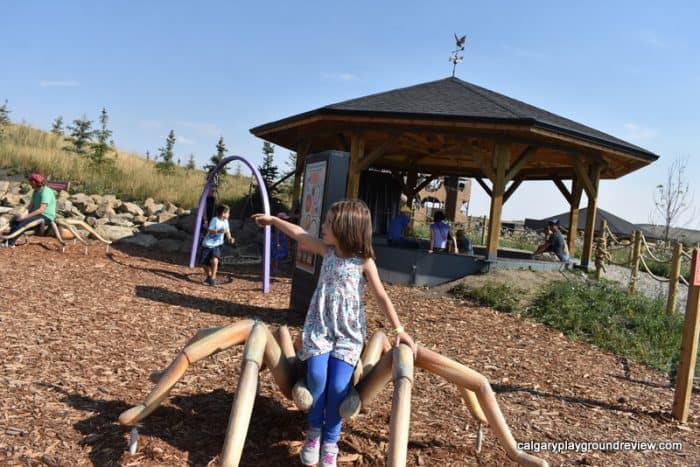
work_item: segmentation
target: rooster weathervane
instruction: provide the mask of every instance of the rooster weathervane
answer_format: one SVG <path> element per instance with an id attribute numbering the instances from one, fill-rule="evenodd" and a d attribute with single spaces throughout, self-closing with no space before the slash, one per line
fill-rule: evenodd
<path id="1" fill-rule="evenodd" d="M 463 56 L 458 54 L 465 49 L 466 35 L 459 37 L 454 32 L 454 36 L 456 44 L 456 48 L 449 57 L 449 61 L 453 63 L 452 78 L 455 74 L 456 64 L 463 62 Z"/>

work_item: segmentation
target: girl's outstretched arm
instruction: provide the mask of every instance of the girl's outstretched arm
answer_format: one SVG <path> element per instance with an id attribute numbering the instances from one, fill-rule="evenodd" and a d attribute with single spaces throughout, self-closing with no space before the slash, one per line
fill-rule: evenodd
<path id="1" fill-rule="evenodd" d="M 372 258 L 369 258 L 364 261 L 363 270 L 369 286 L 379 304 L 385 313 L 396 333 L 395 345 L 399 345 L 399 342 L 403 342 L 410 346 L 415 356 L 416 352 L 416 345 L 410 335 L 404 331 L 393 304 L 387 294 L 380 279 L 376 264 Z"/>
<path id="2" fill-rule="evenodd" d="M 309 250 L 318 255 L 324 256 L 328 247 L 322 240 L 313 236 L 298 225 L 288 222 L 278 217 L 259 213 L 252 216 L 252 218 L 259 227 L 269 225 L 277 229 L 300 243 L 305 249 Z"/>

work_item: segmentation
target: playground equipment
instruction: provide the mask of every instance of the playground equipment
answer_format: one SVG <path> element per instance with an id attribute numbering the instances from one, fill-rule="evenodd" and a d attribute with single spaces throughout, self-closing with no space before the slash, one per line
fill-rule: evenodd
<path id="1" fill-rule="evenodd" d="M 78 232 L 76 228 L 84 229 L 98 240 L 107 245 L 107 252 L 112 242 L 104 238 L 98 233 L 87 223 L 79 219 L 61 218 L 56 218 L 54 222 L 50 222 L 48 226 L 45 219 L 38 219 L 31 222 L 9 235 L 0 235 L 0 241 L 6 241 L 16 239 L 22 235 L 39 228 L 39 233 L 43 235 L 50 229 L 52 233 L 61 245 L 61 251 L 65 253 L 66 241 L 71 239 L 79 241 L 84 245 L 85 253 L 87 255 L 87 242 Z"/>
<path id="2" fill-rule="evenodd" d="M 129 452 L 136 453 L 138 433 L 136 425 L 155 410 L 191 364 L 233 346 L 245 343 L 239 382 L 230 415 L 220 463 L 226 467 L 237 466 L 241 459 L 256 395 L 260 369 L 268 368 L 284 396 L 293 400 L 299 409 L 306 410 L 311 406 L 312 400 L 295 356 L 295 346 L 287 326 L 282 326 L 273 334 L 263 322 L 246 319 L 224 327 L 209 328 L 198 331 L 164 371 L 151 374 L 151 380 L 156 384 L 143 403 L 124 411 L 118 419 L 121 424 L 133 427 Z M 490 426 L 512 460 L 524 466 L 548 466 L 546 461 L 519 450 L 501 412 L 490 384 L 484 376 L 459 363 L 419 345 L 415 359 L 409 347 L 404 344 L 393 348 L 384 333 L 378 332 L 369 339 L 354 372 L 351 389 L 341 406 L 341 416 L 351 418 L 366 409 L 389 380 L 394 381 L 387 466 L 402 466 L 406 464 L 414 365 L 442 377 L 456 385 L 472 416 L 478 420 L 477 453 L 481 447 L 481 423 Z"/>
<path id="3" fill-rule="evenodd" d="M 270 205 L 266 187 L 263 179 L 258 169 L 254 166 L 246 159 L 240 156 L 229 156 L 220 161 L 214 169 L 209 172 L 204 188 L 199 201 L 191 251 L 189 267 L 194 269 L 200 239 L 200 235 L 202 220 L 206 205 L 206 199 L 209 194 L 215 187 L 218 174 L 227 164 L 233 161 L 240 161 L 249 167 L 257 181 L 261 195 L 263 206 L 263 213 L 270 215 Z M 270 250 L 271 228 L 267 225 L 264 229 L 264 244 L 262 260 L 263 270 L 263 292 L 268 293 L 270 289 Z M 253 255 L 241 254 L 238 258 L 233 257 L 223 264 L 255 264 L 259 262 Z"/>

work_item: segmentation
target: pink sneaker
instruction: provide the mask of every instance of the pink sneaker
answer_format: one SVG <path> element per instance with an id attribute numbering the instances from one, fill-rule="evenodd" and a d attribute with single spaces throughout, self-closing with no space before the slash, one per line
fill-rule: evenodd
<path id="1" fill-rule="evenodd" d="M 306 466 L 314 466 L 318 464 L 321 444 L 321 433 L 319 429 L 309 429 L 306 433 L 306 439 L 301 451 L 300 456 L 301 463 Z"/>
<path id="2" fill-rule="evenodd" d="M 330 442 L 328 443 L 323 443 L 321 451 L 321 467 L 337 467 L 337 457 L 339 450 L 337 443 Z"/>

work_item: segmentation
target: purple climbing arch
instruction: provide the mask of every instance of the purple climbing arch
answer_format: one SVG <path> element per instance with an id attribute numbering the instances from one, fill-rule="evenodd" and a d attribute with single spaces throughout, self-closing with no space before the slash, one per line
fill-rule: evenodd
<path id="1" fill-rule="evenodd" d="M 265 214 L 270 215 L 270 207 L 269 200 L 265 184 L 258 169 L 242 156 L 229 156 L 221 161 L 209 174 L 199 202 L 196 221 L 189 266 L 191 268 L 195 267 L 196 255 L 197 255 L 200 233 L 202 219 L 206 204 L 206 199 L 212 188 L 216 176 L 221 169 L 229 163 L 236 160 L 240 161 L 250 168 L 257 181 L 260 190 L 263 203 L 263 210 Z M 270 289 L 270 252 L 271 230 L 271 226 L 264 226 L 264 233 L 263 274 L 263 293 L 268 293 Z"/>

